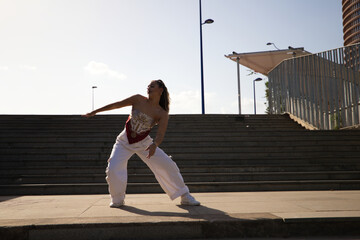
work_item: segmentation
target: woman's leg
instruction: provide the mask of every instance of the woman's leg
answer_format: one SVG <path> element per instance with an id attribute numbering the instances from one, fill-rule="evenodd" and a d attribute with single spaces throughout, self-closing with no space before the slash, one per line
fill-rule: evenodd
<path id="1" fill-rule="evenodd" d="M 148 151 L 142 150 L 144 151 L 138 151 L 136 152 L 139 156 L 148 166 L 151 169 L 162 188 L 169 196 L 173 200 L 189 192 L 188 186 L 186 186 L 178 168 L 176 164 L 161 148 L 157 148 L 154 155 L 150 159 L 146 158 Z"/>
<path id="2" fill-rule="evenodd" d="M 112 204 L 122 204 L 125 198 L 125 195 L 127 183 L 127 164 L 129 159 L 133 153 L 130 149 L 126 148 L 126 142 L 121 139 L 119 136 L 116 142 L 113 147 L 110 157 L 108 161 L 108 165 L 106 169 L 106 173 L 107 177 L 106 178 L 111 199 Z"/>

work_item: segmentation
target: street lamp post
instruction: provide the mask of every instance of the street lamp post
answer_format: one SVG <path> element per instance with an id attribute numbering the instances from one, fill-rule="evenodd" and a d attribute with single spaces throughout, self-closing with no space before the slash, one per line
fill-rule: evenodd
<path id="1" fill-rule="evenodd" d="M 254 80 L 253 81 L 253 88 L 254 102 L 254 113 L 256 116 L 256 102 L 255 87 L 255 82 L 263 80 L 261 79 L 263 78 L 258 78 Z"/>
<path id="2" fill-rule="evenodd" d="M 268 45 L 273 45 L 277 50 L 281 50 L 275 45 L 275 43 L 268 42 L 267 45 L 270 46 Z"/>
<path id="3" fill-rule="evenodd" d="M 214 20 L 210 19 L 208 19 L 204 22 L 202 22 L 202 17 L 201 4 L 201 0 L 199 0 L 200 22 L 200 52 L 201 70 L 201 89 L 202 107 L 202 114 L 205 114 L 205 108 L 204 91 L 204 82 L 203 65 L 203 52 L 202 35 L 202 25 L 205 24 L 210 24 L 214 22 Z"/>
<path id="4" fill-rule="evenodd" d="M 241 97 L 240 82 L 240 59 L 241 58 L 237 57 L 237 70 L 238 86 L 238 101 L 239 115 L 241 115 Z"/>
<path id="5" fill-rule="evenodd" d="M 92 110 L 94 110 L 94 89 L 98 87 L 96 86 L 92 86 Z"/>

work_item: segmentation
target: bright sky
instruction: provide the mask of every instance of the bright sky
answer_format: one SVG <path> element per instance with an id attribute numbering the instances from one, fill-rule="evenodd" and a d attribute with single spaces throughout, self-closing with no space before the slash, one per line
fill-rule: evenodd
<path id="1" fill-rule="evenodd" d="M 146 87 L 151 80 L 162 79 L 168 87 L 172 101 L 170 108 L 170 114 L 201 114 L 200 55 L 199 24 L 199 0 L 0 0 L 0 114 L 82 114 L 92 110 L 92 86 L 98 86 L 94 90 L 95 108 L 117 101 L 138 93 L 146 96 Z M 238 53 L 275 50 L 273 46 L 267 46 L 266 42 L 274 42 L 278 48 L 303 47 L 308 51 L 315 53 L 343 46 L 342 31 L 341 0 L 202 0 L 202 9 L 203 21 L 211 17 L 216 22 L 203 26 L 204 75 L 205 83 L 205 113 L 238 113 L 236 63 L 224 57 L 234 51 Z M 263 75 L 250 75 L 247 68 L 241 66 L 241 79 L 242 113 L 253 114 L 253 80 Z M 266 107 L 264 81 L 256 83 L 257 113 L 264 113 Z M 105 114 L 129 114 L 129 108 L 109 111 Z"/>

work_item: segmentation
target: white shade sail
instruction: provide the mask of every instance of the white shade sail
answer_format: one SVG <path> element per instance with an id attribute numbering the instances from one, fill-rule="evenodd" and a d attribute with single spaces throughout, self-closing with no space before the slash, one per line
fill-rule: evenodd
<path id="1" fill-rule="evenodd" d="M 226 55 L 224 56 L 236 62 L 239 58 L 239 63 L 244 66 L 254 71 L 262 74 L 267 76 L 270 71 L 280 63 L 284 60 L 294 57 L 298 57 L 311 54 L 302 48 L 293 48 L 289 49 L 272 51 L 254 52 L 246 53 L 239 53 L 233 52 L 233 54 Z"/>

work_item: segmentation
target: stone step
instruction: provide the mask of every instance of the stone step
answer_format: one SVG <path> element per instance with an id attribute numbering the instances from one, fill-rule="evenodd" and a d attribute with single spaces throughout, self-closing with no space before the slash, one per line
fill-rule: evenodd
<path id="1" fill-rule="evenodd" d="M 277 172 L 302 172 L 307 171 L 311 172 L 322 171 L 360 171 L 360 164 L 341 164 L 335 163 L 337 164 L 312 164 L 302 165 L 298 164 L 294 165 L 230 165 L 223 165 L 222 166 L 216 165 L 178 165 L 182 173 L 246 173 Z M 19 168 L 21 167 L 13 168 L 8 168 L 6 167 L 0 168 L 0 174 L 3 175 L 7 174 L 18 175 L 37 175 L 64 174 L 104 174 L 106 166 L 104 163 L 102 166 L 75 166 L 71 167 L 67 165 L 58 167 L 51 165 L 46 166 Z M 151 173 L 151 170 L 143 164 L 138 166 L 131 166 L 131 163 L 128 169 L 128 174 L 142 174 Z"/>
<path id="2" fill-rule="evenodd" d="M 278 143 L 259 144 L 255 142 L 251 143 L 246 143 L 212 144 L 200 143 L 196 144 L 180 143 L 178 145 L 174 144 L 165 144 L 161 147 L 165 152 L 174 154 L 183 153 L 189 154 L 200 153 L 226 153 L 230 152 L 235 153 L 253 152 L 260 153 L 268 153 L 281 152 L 286 153 L 290 152 L 294 153 L 301 152 L 352 152 L 355 154 L 360 152 L 360 145 L 355 144 L 344 145 L 320 143 L 306 144 L 301 145 L 295 144 Z M 84 147 L 84 146 L 63 147 L 59 146 L 55 147 L 52 145 L 40 147 L 22 147 L 14 148 L 10 147 L 6 148 L 1 148 L 2 156 L 13 155 L 19 155 L 17 156 L 36 154 L 42 155 L 51 154 L 81 154 L 88 155 L 100 153 L 110 153 L 113 143 L 111 144 L 103 145 L 99 147 L 89 146 Z"/>
<path id="3" fill-rule="evenodd" d="M 321 131 L 311 131 L 299 129 L 275 129 L 271 127 L 263 128 L 248 127 L 242 128 L 238 128 L 233 125 L 227 127 L 221 128 L 216 127 L 208 128 L 201 126 L 197 126 L 191 129 L 180 127 L 173 127 L 169 126 L 166 133 L 171 135 L 184 136 L 191 134 L 201 136 L 205 134 L 212 134 L 215 136 L 224 136 L 224 133 L 232 133 L 236 136 L 249 135 L 254 137 L 253 133 L 260 134 L 255 137 L 266 136 L 292 136 L 290 135 L 302 136 L 360 136 L 360 131 L 355 130 L 351 131 L 337 131 L 333 130 Z M 109 130 L 98 128 L 94 128 L 88 127 L 84 129 L 79 129 L 78 131 L 71 129 L 66 129 L 58 128 L 54 130 L 44 129 L 43 130 L 34 128 L 25 130 L 18 129 L 12 130 L 1 129 L 1 131 L 5 136 L 9 137 L 13 136 L 17 137 L 26 136 L 59 136 L 76 137 L 76 135 L 69 135 L 70 133 L 88 136 L 107 135 L 119 134 L 124 128 L 123 125 Z M 151 134 L 153 136 L 156 132 L 156 126 Z M 232 135 L 229 135 L 230 138 Z"/>
<path id="4" fill-rule="evenodd" d="M 89 119 L 84 118 L 79 115 L 1 115 L 0 123 L 10 123 L 15 121 L 19 121 L 20 123 L 34 121 L 42 121 L 46 122 L 53 121 L 57 122 L 72 121 L 79 121 L 91 123 L 92 122 L 104 122 L 109 123 L 113 122 L 117 123 L 120 121 L 127 121 L 128 115 L 99 114 Z M 225 114 L 208 114 L 204 115 L 194 114 L 170 114 L 171 123 L 178 122 L 182 123 L 186 122 L 207 121 L 220 121 L 220 122 L 232 120 L 235 121 L 273 121 L 271 120 L 279 121 L 283 121 L 292 122 L 288 115 L 269 115 L 265 114 L 251 115 Z"/>
<path id="5" fill-rule="evenodd" d="M 198 165 L 202 166 L 207 165 L 219 166 L 236 165 L 278 165 L 295 164 L 299 165 L 314 164 L 344 164 L 357 163 L 359 158 L 357 155 L 353 156 L 348 152 L 348 156 L 344 156 L 340 155 L 336 156 L 330 154 L 328 155 L 323 155 L 319 154 L 316 157 L 314 153 L 310 155 L 300 154 L 296 156 L 289 156 L 289 154 L 272 154 L 268 154 L 268 156 L 261 156 L 261 154 L 243 154 L 249 156 L 241 156 L 234 154 L 228 154 L 224 155 L 218 154 L 194 154 L 186 156 L 185 154 L 172 154 L 171 157 L 178 165 Z M 30 156 L 30 155 L 19 158 L 16 156 L 8 156 L 5 158 L 0 160 L 0 167 L 18 167 L 61 166 L 97 166 L 106 164 L 110 154 L 91 155 L 87 156 L 81 155 L 76 156 L 74 154 L 70 156 L 64 155 L 44 155 L 42 156 L 38 155 Z M 138 156 L 134 155 L 129 159 L 128 166 L 138 166 L 143 164 Z"/>
<path id="6" fill-rule="evenodd" d="M 346 141 L 351 143 L 359 141 L 360 137 L 360 134 L 343 136 L 338 134 L 328 135 L 310 135 L 302 134 L 300 135 L 287 133 L 283 134 L 278 133 L 271 133 L 266 136 L 263 131 L 262 133 L 254 133 L 252 134 L 248 133 L 244 134 L 238 133 L 229 134 L 221 133 L 212 134 L 208 133 L 190 134 L 181 133 L 174 135 L 168 134 L 166 139 L 161 146 L 168 143 L 193 143 L 202 142 L 206 143 L 221 142 L 258 142 L 259 144 L 269 142 L 296 142 L 300 143 L 310 141 L 316 141 L 324 143 L 329 142 L 335 142 L 343 145 L 347 145 Z M 114 143 L 118 134 L 86 134 L 82 135 L 76 134 L 77 135 L 65 134 L 56 136 L 50 134 L 46 136 L 36 135 L 30 135 L 18 134 L 20 135 L 11 137 L 2 135 L 0 139 L 0 143 L 5 144 L 20 143 L 29 142 L 27 143 L 40 142 L 44 143 L 49 142 L 70 142 L 79 143 L 95 142 Z"/>
<path id="7" fill-rule="evenodd" d="M 123 127 L 109 130 L 95 129 L 44 129 L 40 130 L 26 129 L 16 129 L 1 130 L 4 137 L 24 137 L 31 136 L 54 137 L 69 137 L 73 136 L 88 137 L 106 137 L 110 136 L 117 135 L 123 130 Z M 174 136 L 182 137 L 197 136 L 225 136 L 228 134 L 235 134 L 231 136 L 249 136 L 255 134 L 260 134 L 256 137 L 278 135 L 273 131 L 277 129 L 272 128 L 274 127 L 269 127 L 261 128 L 259 127 L 237 128 L 235 132 L 233 129 L 225 128 L 200 129 L 198 128 L 189 129 L 179 128 L 180 129 L 173 128 L 166 131 L 167 135 Z M 305 131 L 301 130 L 291 130 L 282 128 L 278 128 L 276 132 L 280 134 L 283 133 L 288 136 L 293 135 L 288 132 L 289 131 L 294 133 L 298 132 L 298 135 Z M 151 135 L 155 134 L 156 130 L 155 129 Z"/>
<path id="8" fill-rule="evenodd" d="M 30 125 L 27 127 L 16 126 L 12 127 L 8 126 L 3 128 L 2 129 L 0 125 L 0 130 L 5 134 L 11 133 L 15 131 L 21 131 L 25 133 L 35 133 L 33 134 L 42 133 L 49 131 L 56 133 L 61 132 L 78 133 L 85 132 L 94 133 L 101 132 L 110 133 L 120 131 L 125 127 L 123 125 L 119 126 L 110 126 L 105 128 L 104 126 L 78 126 L 74 125 L 61 127 L 63 126 L 45 127 L 43 126 L 39 127 L 32 125 Z M 258 131 L 269 131 L 270 129 L 273 131 L 276 129 L 280 131 L 284 131 L 285 130 L 303 132 L 307 130 L 299 128 L 294 128 L 290 125 L 284 124 L 252 125 L 254 124 L 232 124 L 232 127 L 236 128 L 240 132 L 251 130 Z M 212 124 L 213 125 L 193 125 L 189 126 L 177 125 L 169 125 L 169 132 L 178 132 L 177 129 L 181 129 L 186 132 L 190 132 L 198 130 L 200 126 L 204 130 L 211 132 L 217 132 L 221 131 L 224 132 L 231 131 L 228 126 L 224 126 Z"/>
<path id="9" fill-rule="evenodd" d="M 203 118 L 196 116 L 192 119 L 182 119 L 177 116 L 170 115 L 169 122 L 169 126 L 184 126 L 207 125 L 214 125 L 225 126 L 224 123 L 231 122 L 235 124 L 247 124 L 247 123 L 259 125 L 269 125 L 272 123 L 276 125 L 280 125 L 282 124 L 290 126 L 293 128 L 301 127 L 299 128 L 305 129 L 300 125 L 295 123 L 288 118 L 284 119 L 256 119 L 251 117 L 245 118 L 235 118 L 237 117 L 229 118 L 212 118 L 208 116 Z M 105 127 L 117 125 L 121 125 L 124 126 L 127 118 L 117 119 L 118 120 L 96 119 L 78 119 L 74 120 L 58 119 L 45 119 L 41 120 L 33 119 L 23 119 L 1 120 L 2 116 L 0 114 L 0 127 L 11 127 L 13 126 L 18 127 L 35 125 L 40 126 L 48 127 L 59 126 L 70 127 L 74 125 L 82 127 L 85 126 L 96 126 Z"/>
<path id="10" fill-rule="evenodd" d="M 359 189 L 360 180 L 301 180 L 296 181 L 260 181 L 238 182 L 199 182 L 187 183 L 188 186 L 191 192 L 218 192 L 269 191 L 292 191 L 315 190 L 354 190 Z M 108 194 L 108 187 L 106 183 L 102 183 L 86 184 L 88 183 L 76 184 L 72 183 L 70 184 L 32 184 L 10 185 L 0 185 L 0 195 L 5 195 L 9 196 L 14 195 L 33 195 L 84 194 Z M 158 183 L 128 183 L 126 193 L 163 193 L 163 191 Z"/>
<path id="11" fill-rule="evenodd" d="M 198 182 L 230 182 L 253 181 L 276 181 L 309 180 L 360 180 L 360 171 L 342 171 L 320 172 L 312 172 L 309 171 L 305 172 L 266 172 L 256 173 L 257 172 L 246 173 L 182 173 L 185 183 Z M 105 183 L 105 174 L 88 174 L 46 175 L 17 175 L 5 174 L 0 177 L 0 184 L 54 184 L 77 183 Z M 157 182 L 153 174 L 128 174 L 128 183 L 155 183 Z"/>
<path id="12" fill-rule="evenodd" d="M 101 125 L 101 126 L 78 125 L 64 126 L 59 125 L 51 126 L 47 126 L 41 125 L 41 127 L 31 124 L 32 125 L 24 126 L 15 125 L 13 126 L 0 126 L 0 130 L 5 133 L 10 133 L 14 131 L 20 131 L 34 133 L 41 133 L 47 131 L 59 132 L 62 130 L 68 132 L 113 132 L 120 129 L 124 129 L 124 125 L 108 126 Z M 232 127 L 236 127 L 238 131 L 255 130 L 266 130 L 270 128 L 273 130 L 277 129 L 279 130 L 302 131 L 308 131 L 298 127 L 294 127 L 290 124 L 255 124 L 246 123 L 244 124 L 232 124 Z M 169 124 L 168 127 L 171 132 L 176 132 L 176 129 L 180 128 L 186 131 L 196 130 L 200 127 L 209 131 L 228 131 L 229 127 L 222 125 L 211 124 L 205 125 L 173 125 Z"/>
<path id="13" fill-rule="evenodd" d="M 184 137 L 176 136 L 171 136 L 162 143 L 160 147 L 162 148 L 168 146 L 175 146 L 179 144 L 183 146 L 190 146 L 195 143 L 204 146 L 217 143 L 221 146 L 234 146 L 241 145 L 246 146 L 253 145 L 264 146 L 268 145 L 281 146 L 287 145 L 288 146 L 307 146 L 312 144 L 329 146 L 330 145 L 347 145 L 349 146 L 358 144 L 360 136 L 350 136 L 346 137 L 336 136 L 295 136 L 293 135 L 288 137 L 280 136 L 257 137 L 251 136 L 234 136 L 230 137 L 222 135 L 222 136 L 203 137 L 197 136 L 193 136 L 189 137 L 184 135 Z M 108 137 L 93 137 L 89 138 L 73 137 L 46 137 L 34 136 L 29 139 L 23 136 L 20 138 L 16 137 L 0 138 L 0 149 L 7 148 L 11 148 L 31 146 L 32 147 L 37 145 L 42 147 L 51 146 L 61 147 L 62 146 L 87 146 L 87 144 L 98 144 L 106 146 L 112 146 L 116 139 L 116 135 Z"/>
<path id="14" fill-rule="evenodd" d="M 352 164 L 358 162 L 359 157 L 331 157 L 319 157 L 311 159 L 306 157 L 300 158 L 289 158 L 287 155 L 282 158 L 276 157 L 264 159 L 258 158 L 240 158 L 240 156 L 233 158 L 223 156 L 223 158 L 217 158 L 207 159 L 201 158 L 195 159 L 189 159 L 173 158 L 177 164 L 182 165 L 199 165 L 197 166 L 211 165 L 220 167 L 225 165 L 256 165 L 265 166 L 279 164 L 277 165 L 291 164 L 295 165 L 314 164 Z M 74 166 L 104 166 L 107 164 L 108 154 L 102 158 L 100 157 L 96 159 L 92 156 L 87 159 L 76 159 L 58 158 L 56 159 L 52 158 L 19 160 L 15 158 L 11 160 L 0 160 L 0 168 L 8 167 L 12 168 L 25 167 L 60 166 L 60 167 L 67 166 L 71 167 Z M 134 156 L 129 162 L 128 167 L 136 167 L 144 164 Z"/>
<path id="15" fill-rule="evenodd" d="M 91 118 L 84 118 L 79 115 L 54 115 L 48 116 L 44 115 L 40 116 L 28 115 L 1 115 L 0 121 L 5 123 L 13 121 L 29 122 L 30 121 L 68 121 L 97 122 L 114 122 L 125 121 L 128 119 L 128 115 L 124 114 L 115 115 L 105 114 L 98 114 Z M 247 115 L 225 114 L 208 114 L 204 115 L 198 114 L 190 114 L 186 115 L 178 114 L 170 114 L 169 116 L 172 122 L 192 122 L 193 120 L 202 121 L 260 121 L 264 121 L 262 120 L 271 121 L 275 120 L 278 121 L 292 121 L 288 115 Z"/>
<path id="16" fill-rule="evenodd" d="M 343 156 L 350 155 L 360 157 L 360 145 L 340 146 L 311 145 L 309 146 L 254 146 L 220 146 L 216 145 L 212 146 L 207 146 L 201 145 L 189 147 L 180 145 L 171 147 L 167 146 L 164 151 L 173 155 L 178 154 L 185 154 L 191 158 L 191 155 L 206 154 L 213 154 L 222 155 L 226 153 L 238 154 L 251 153 L 264 156 L 268 154 L 278 153 L 294 155 L 301 153 L 302 154 L 307 154 L 316 155 L 317 151 L 324 155 L 324 151 L 328 156 L 335 152 L 336 154 L 344 153 Z M 98 148 L 50 148 L 20 148 L 15 150 L 13 149 L 1 149 L 2 155 L 1 159 L 10 158 L 12 155 L 22 159 L 32 155 L 47 156 L 51 157 L 56 155 L 69 156 L 70 158 L 75 155 L 84 155 L 109 154 L 112 147 L 104 147 Z"/>
<path id="17" fill-rule="evenodd" d="M 160 148 L 167 149 L 176 149 L 180 147 L 188 149 L 192 149 L 208 147 L 216 142 L 216 145 L 210 147 L 220 148 L 257 147 L 288 148 L 292 147 L 331 148 L 349 148 L 354 147 L 358 148 L 358 140 L 355 139 L 346 141 L 346 145 L 342 145 L 344 140 L 339 139 L 332 141 L 322 141 L 311 139 L 304 141 L 284 141 L 265 140 L 259 141 L 256 139 L 251 140 L 237 141 L 213 141 L 206 140 L 197 142 L 196 140 L 191 142 L 187 141 L 182 142 L 178 141 L 167 141 L 162 144 Z M 91 149 L 98 151 L 98 149 L 111 149 L 116 139 L 113 140 L 108 142 L 100 141 L 74 142 L 76 141 L 58 141 L 48 142 L 44 141 L 24 142 L 19 141 L 9 142 L 0 142 L 0 149 L 2 152 L 11 151 L 15 153 L 19 151 L 29 151 L 49 149 L 49 151 L 60 149 L 65 150 L 75 150 L 79 149 L 81 151 Z"/>

